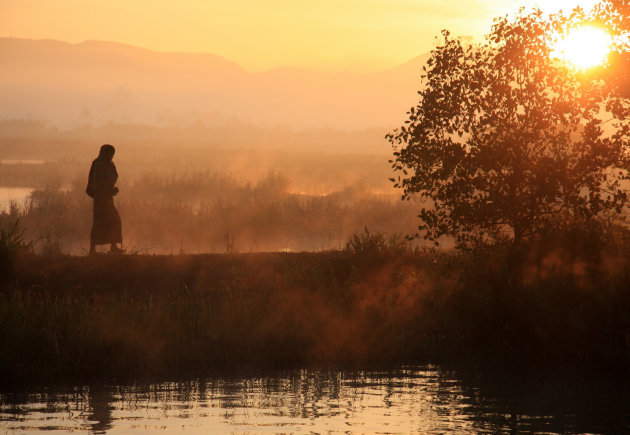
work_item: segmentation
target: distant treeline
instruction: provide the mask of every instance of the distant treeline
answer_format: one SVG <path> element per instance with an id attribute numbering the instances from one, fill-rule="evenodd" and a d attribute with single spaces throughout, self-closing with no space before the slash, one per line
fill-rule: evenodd
<path id="1" fill-rule="evenodd" d="M 157 126 L 134 124 L 111 123 L 96 126 L 88 123 L 80 126 L 67 129 L 60 129 L 41 120 L 25 118 L 27 119 L 0 119 L 0 158 L 10 158 L 27 153 L 44 153 L 46 158 L 54 157 L 56 152 L 67 156 L 78 150 L 67 147 L 76 147 L 76 143 L 82 143 L 83 147 L 89 144 L 97 146 L 103 143 L 110 143 L 124 145 L 154 145 L 229 147 L 242 147 L 258 149 L 268 149 L 287 148 L 293 150 L 345 153 L 389 154 L 390 148 L 383 138 L 386 131 L 382 129 L 338 130 L 327 128 L 303 130 L 296 130 L 288 126 L 262 127 L 233 118 L 222 125 L 207 125 L 200 121 L 174 126 Z M 17 139 L 21 140 L 19 148 L 15 147 Z"/>

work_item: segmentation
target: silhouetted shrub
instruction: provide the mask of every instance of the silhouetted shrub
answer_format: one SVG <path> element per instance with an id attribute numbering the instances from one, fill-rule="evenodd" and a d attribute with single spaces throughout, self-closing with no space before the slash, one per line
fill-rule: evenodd
<path id="1" fill-rule="evenodd" d="M 371 233 L 365 225 L 363 233 L 354 233 L 347 241 L 345 247 L 345 252 L 354 255 L 362 256 L 389 255 L 395 256 L 403 253 L 407 253 L 411 251 L 408 240 L 403 236 L 399 234 Z"/>
<path id="2" fill-rule="evenodd" d="M 7 215 L 2 215 L 2 226 L 0 229 L 0 282 L 5 282 L 13 277 L 15 264 L 19 256 L 23 254 L 31 251 L 33 242 L 29 243 L 24 240 L 24 230 L 20 228 L 19 219 L 14 219 Z"/>

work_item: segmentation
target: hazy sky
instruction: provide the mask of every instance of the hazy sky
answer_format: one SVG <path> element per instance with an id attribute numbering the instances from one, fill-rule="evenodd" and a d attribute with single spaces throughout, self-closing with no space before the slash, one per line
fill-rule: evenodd
<path id="1" fill-rule="evenodd" d="M 571 8 L 578 4 L 589 7 L 597 0 L 560 0 L 547 1 L 531 0 L 187 0 L 0 0 L 0 36 L 42 39 L 55 39 L 76 43 L 86 40 L 116 41 L 160 51 L 204 52 L 217 54 L 236 62 L 250 71 L 259 71 L 280 66 L 294 66 L 327 71 L 349 70 L 372 71 L 396 66 L 430 50 L 435 36 L 445 27 L 455 34 L 478 36 L 488 32 L 493 17 L 516 11 L 518 7 L 551 4 L 556 8 Z"/>

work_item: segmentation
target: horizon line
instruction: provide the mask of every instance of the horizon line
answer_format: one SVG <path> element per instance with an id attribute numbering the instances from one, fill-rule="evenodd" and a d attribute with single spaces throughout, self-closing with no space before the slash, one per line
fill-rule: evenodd
<path id="1" fill-rule="evenodd" d="M 421 53 L 407 60 L 385 68 L 380 68 L 376 70 L 344 69 L 333 70 L 327 69 L 317 69 L 299 66 L 287 65 L 282 65 L 260 70 L 254 70 L 246 68 L 239 63 L 225 56 L 216 53 L 196 51 L 164 51 L 132 44 L 127 42 L 123 42 L 110 40 L 90 39 L 86 39 L 79 42 L 74 42 L 52 38 L 33 38 L 8 35 L 0 35 L 0 40 L 7 39 L 42 42 L 47 41 L 60 43 L 74 46 L 78 46 L 89 43 L 100 43 L 123 46 L 130 48 L 161 54 L 179 54 L 198 55 L 213 56 L 219 58 L 236 66 L 249 74 L 262 74 L 279 70 L 296 70 L 313 72 L 323 74 L 360 74 L 364 75 L 384 73 L 404 66 L 412 62 L 417 59 L 430 54 L 430 52 Z"/>

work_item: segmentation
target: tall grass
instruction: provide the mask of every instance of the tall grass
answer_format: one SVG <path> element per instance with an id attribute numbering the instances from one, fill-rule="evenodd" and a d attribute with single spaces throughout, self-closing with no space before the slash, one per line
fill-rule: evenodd
<path id="1" fill-rule="evenodd" d="M 33 242 L 27 242 L 24 237 L 24 231 L 20 226 L 19 219 L 8 216 L 0 216 L 0 284 L 4 283 L 13 278 L 14 274 L 15 264 L 18 260 L 20 256 L 32 252 Z"/>
<path id="2" fill-rule="evenodd" d="M 378 231 L 413 232 L 416 225 L 416 211 L 413 205 L 393 198 L 364 191 L 360 185 L 325 194 L 296 193 L 290 189 L 291 181 L 280 173 L 271 171 L 258 180 L 241 180 L 222 171 L 176 171 L 165 174 L 144 173 L 120 185 L 121 192 L 115 200 L 123 221 L 123 234 L 128 251 L 157 253 L 192 252 L 312 251 L 343 248 L 349 236 L 367 226 Z M 92 214 L 90 200 L 84 192 L 85 184 L 81 177 L 76 177 L 67 187 L 51 184 L 34 192 L 23 210 L 13 212 L 21 219 L 26 236 L 32 239 L 53 238 L 59 242 L 58 250 L 81 254 L 88 244 Z"/>
<path id="3" fill-rule="evenodd" d="M 280 253 L 155 256 L 56 257 L 25 256 L 16 264 L 15 278 L 3 286 L 0 301 L 0 368 L 5 383 L 153 378 L 221 372 L 298 367 L 392 367 L 407 363 L 434 363 L 468 367 L 517 368 L 524 370 L 627 370 L 630 366 L 630 260 L 627 230 L 617 227 L 603 230 L 597 255 L 576 245 L 593 246 L 575 233 L 557 231 L 554 246 L 541 241 L 520 248 L 518 270 L 515 274 L 514 256 L 503 247 L 493 247 L 481 252 L 448 253 L 405 249 L 381 241 L 388 239 L 373 233 L 356 234 L 348 243 L 348 250 L 316 253 Z M 616 231 L 624 236 L 610 237 L 609 231 Z"/>
<path id="4" fill-rule="evenodd" d="M 410 248 L 410 240 L 400 234 L 375 233 L 371 233 L 366 225 L 363 232 L 352 234 L 346 243 L 345 250 L 350 253 L 361 256 L 370 255 L 388 255 L 395 256 L 407 252 Z"/>

